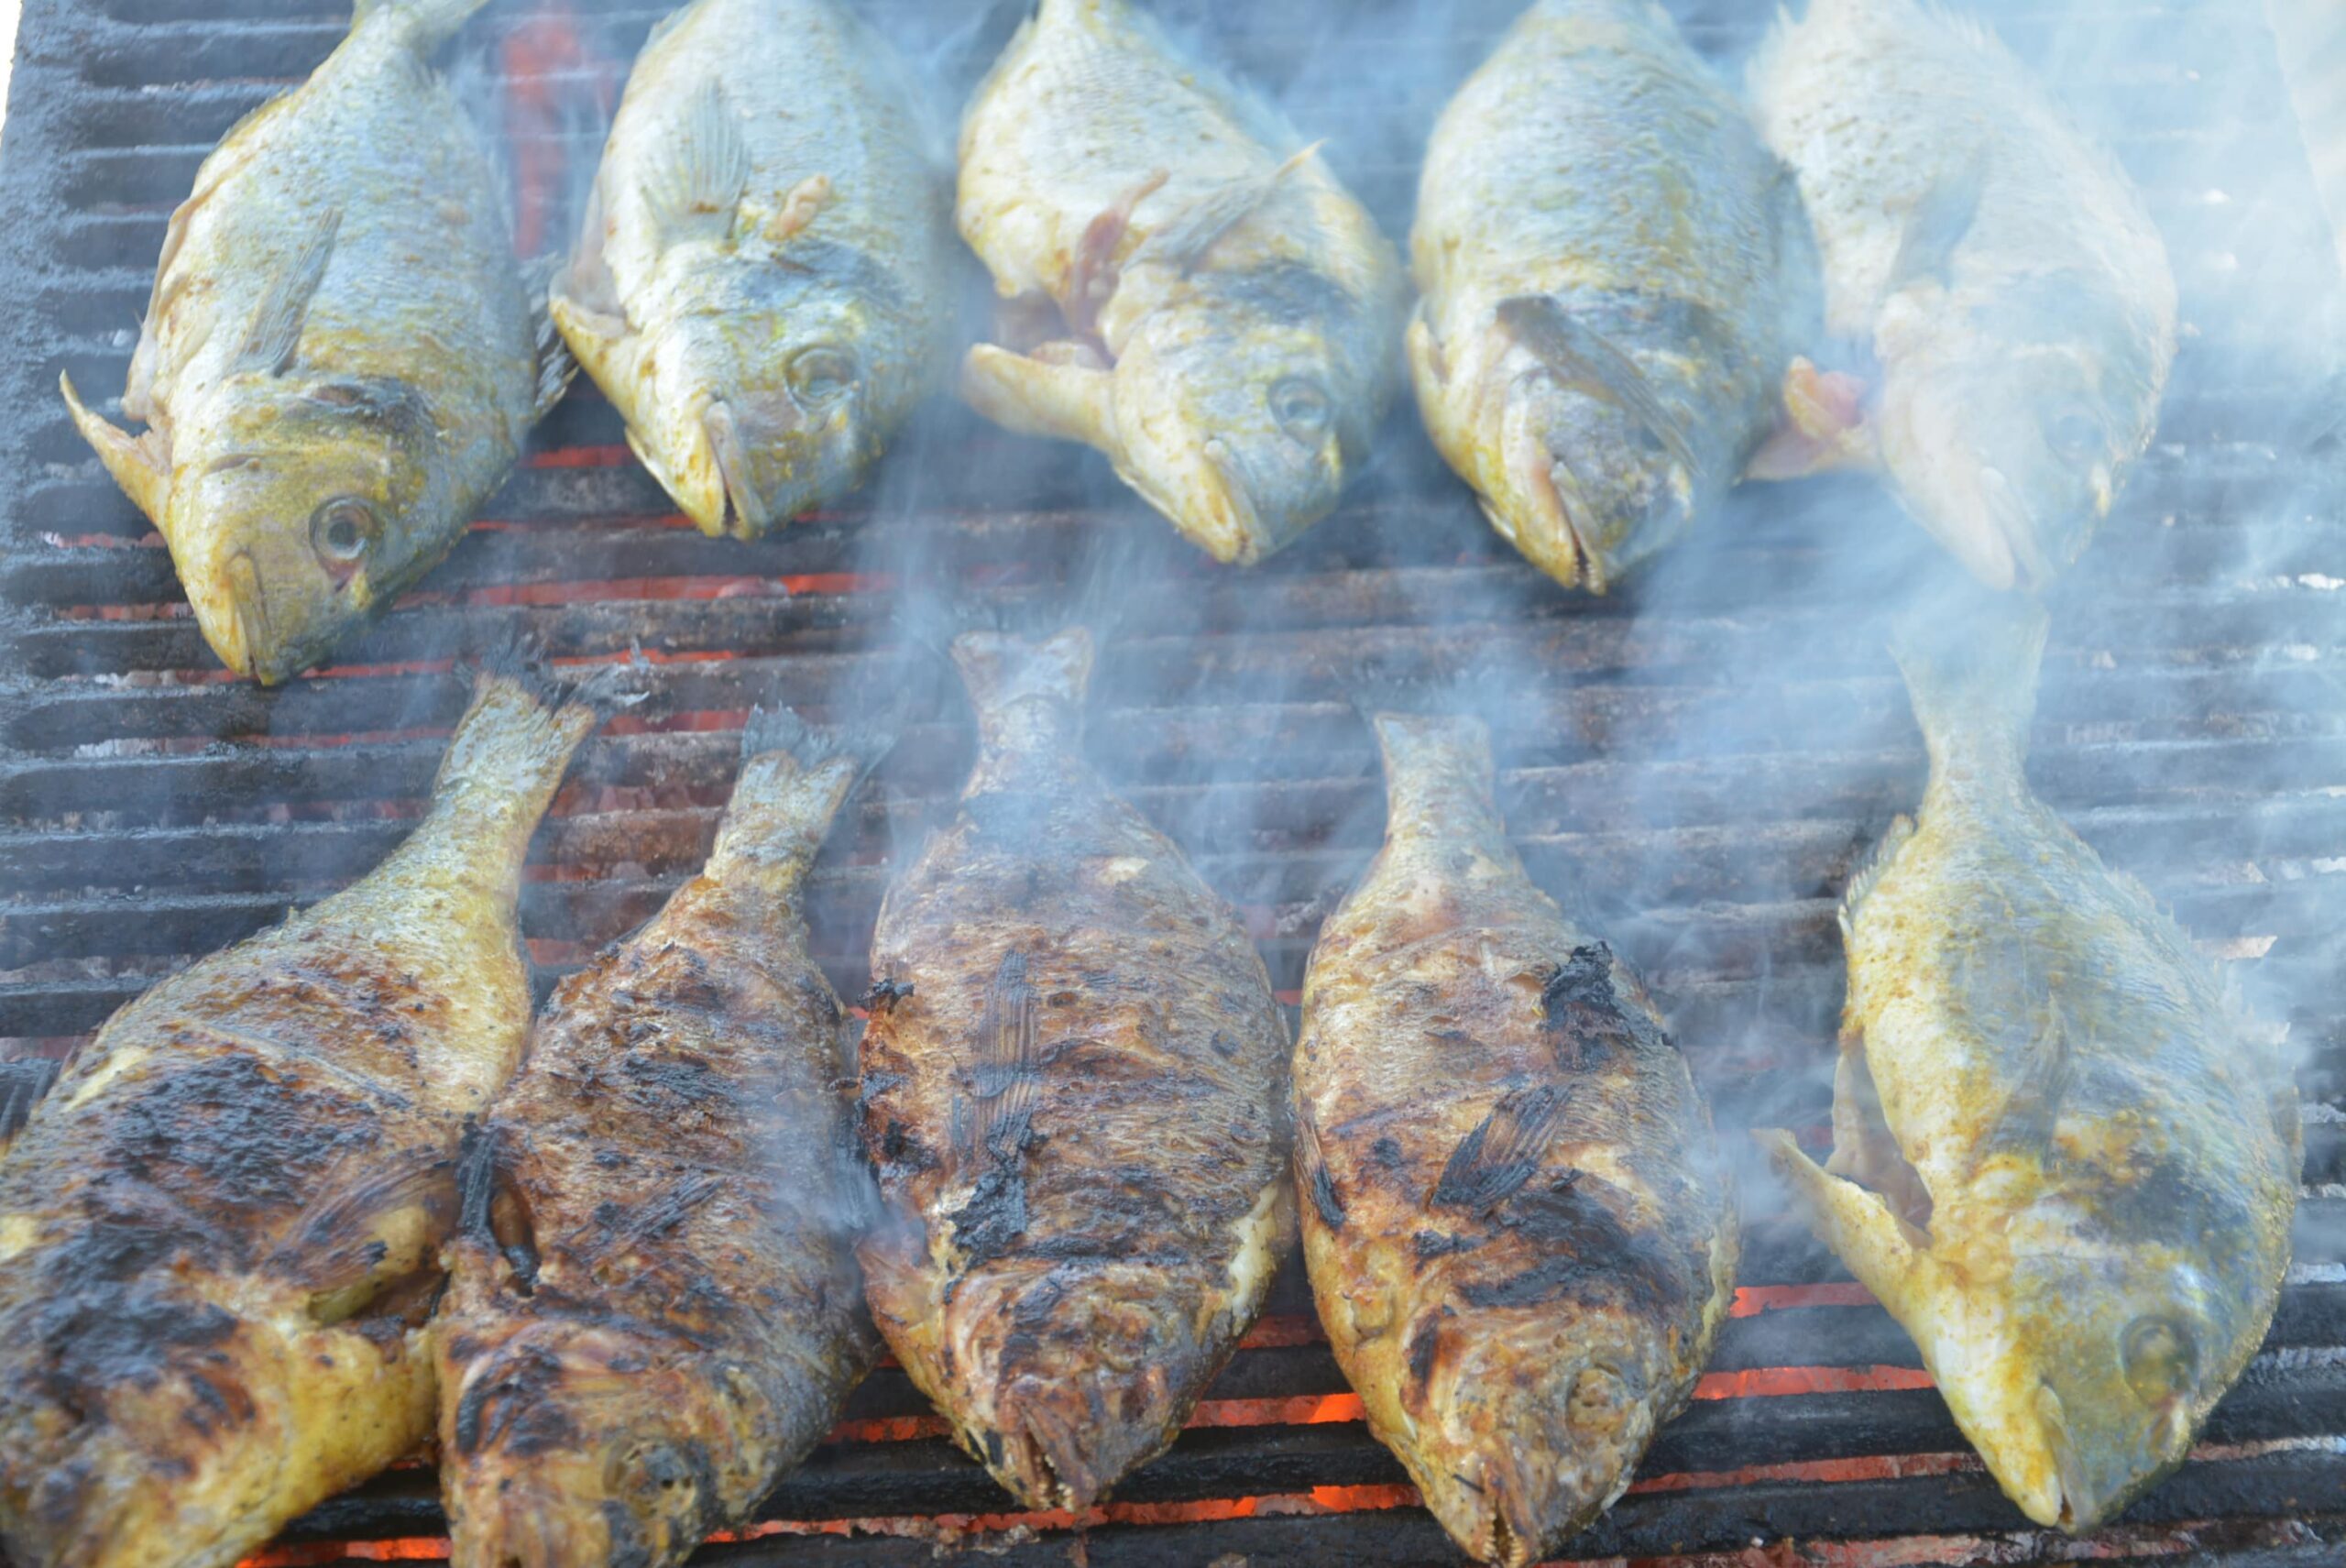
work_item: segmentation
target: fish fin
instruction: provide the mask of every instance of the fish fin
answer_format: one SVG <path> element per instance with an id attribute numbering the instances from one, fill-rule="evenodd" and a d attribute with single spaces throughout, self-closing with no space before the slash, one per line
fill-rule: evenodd
<path id="1" fill-rule="evenodd" d="M 1285 182 L 1317 154 L 1324 143 L 1313 141 L 1266 173 L 1231 181 L 1204 195 L 1145 240 L 1126 261 L 1127 268 L 1147 263 L 1168 265 L 1186 273 L 1200 264 L 1222 238 L 1267 203 Z"/>
<path id="2" fill-rule="evenodd" d="M 1074 362 L 1059 362 L 1041 355 L 1018 355 L 992 344 L 972 345 L 964 357 L 959 386 L 963 398 L 979 414 L 1013 432 L 1083 443 L 1120 461 L 1124 451 L 1114 415 L 1112 372 Z"/>
<path id="3" fill-rule="evenodd" d="M 1518 295 L 1500 301 L 1494 310 L 1497 323 L 1514 342 L 1523 346 L 1565 383 L 1611 398 L 1645 425 L 1692 476 L 1701 472 L 1681 420 L 1664 405 L 1636 362 L 1601 334 L 1590 329 L 1551 295 Z"/>
<path id="4" fill-rule="evenodd" d="M 1169 178 L 1169 170 L 1158 168 L 1135 183 L 1111 205 L 1094 216 L 1086 226 L 1070 260 L 1069 277 L 1061 310 L 1069 328 L 1081 337 L 1097 339 L 1099 312 L 1114 293 L 1120 273 L 1113 256 L 1129 229 L 1133 214 L 1140 202 L 1162 187 Z"/>
<path id="5" fill-rule="evenodd" d="M 60 373 L 60 388 L 77 430 L 91 445 L 110 476 L 148 519 L 160 526 L 166 515 L 171 481 L 167 438 L 160 430 L 151 427 L 136 437 L 83 406 L 68 374 Z"/>
<path id="6" fill-rule="evenodd" d="M 1790 1132 L 1782 1129 L 1754 1129 L 1753 1135 L 1777 1171 L 1806 1210 L 1811 1229 L 1902 1323 L 1924 1299 L 1920 1277 L 1928 1265 L 1927 1241 L 1900 1221 L 1881 1196 L 1821 1168 L 1801 1149 Z"/>
<path id="7" fill-rule="evenodd" d="M 488 0 L 355 0 L 352 27 L 353 32 L 380 16 L 399 27 L 409 46 L 421 51 L 432 49 L 454 36 L 471 15 L 487 4 Z"/>
<path id="8" fill-rule="evenodd" d="M 1975 223 L 1986 182 L 1985 155 L 1972 157 L 1962 168 L 1935 179 L 1912 212 L 1890 275 L 1887 291 L 1893 292 L 1926 280 L 1949 283 L 1954 255 Z"/>
<path id="9" fill-rule="evenodd" d="M 339 207 L 326 210 L 299 248 L 288 258 L 266 292 L 236 356 L 237 367 L 282 376 L 294 361 L 310 307 L 323 279 L 334 249 L 343 217 Z"/>
<path id="10" fill-rule="evenodd" d="M 1537 1173 L 1562 1115 L 1572 1100 L 1571 1091 L 1543 1083 L 1519 1086 L 1502 1094 L 1486 1115 L 1455 1147 L 1428 1201 L 1432 1206 L 1457 1207 L 1487 1215 L 1511 1197 Z"/>
<path id="11" fill-rule="evenodd" d="M 710 80 L 693 95 L 680 122 L 672 122 L 664 148 L 652 160 L 643 192 L 662 248 L 694 238 L 723 242 L 730 234 L 751 171 L 750 153 L 735 112 L 718 82 Z"/>
<path id="12" fill-rule="evenodd" d="M 1328 1168 L 1316 1124 L 1307 1116 L 1297 1117 L 1297 1135 L 1294 1146 L 1295 1180 L 1299 1194 L 1322 1225 L 1331 1233 L 1342 1231 L 1348 1215 Z"/>
<path id="13" fill-rule="evenodd" d="M 950 652 L 973 706 L 982 712 L 1029 697 L 1048 697 L 1079 711 L 1084 702 L 1094 663 L 1096 642 L 1089 629 L 1079 624 L 1066 627 L 1049 636 L 1032 640 L 1011 631 L 976 630 L 955 638 Z"/>
<path id="14" fill-rule="evenodd" d="M 547 299 L 547 318 L 561 336 L 574 363 L 585 369 L 625 419 L 633 423 L 635 386 L 634 359 L 638 334 L 624 314 L 608 313 L 557 290 Z"/>
<path id="15" fill-rule="evenodd" d="M 2018 1148 L 2043 1161 L 2051 1157 L 2061 1109 L 2075 1084 L 2077 1067 L 2070 1027 L 2059 998 L 2047 991 L 2042 994 L 2043 1013 L 2034 1022 L 2027 1057 L 2020 1064 L 2012 1090 L 1980 1145 L 1982 1153 Z"/>
<path id="16" fill-rule="evenodd" d="M 1864 412 L 1865 382 L 1843 371 L 1822 371 L 1812 360 L 1796 356 L 1787 367 L 1781 393 L 1784 421 L 1763 441 L 1747 462 L 1743 477 L 1760 480 L 1792 479 L 1837 469 L 1876 467 L 1880 462 L 1873 430 Z"/>
<path id="17" fill-rule="evenodd" d="M 1936 770 L 1952 749 L 1977 759 L 1997 752 L 2016 768 L 2024 752 L 2049 622 L 2045 608 L 2035 599 L 1964 585 L 1922 602 L 1898 620 L 1891 648 L 1908 688 L 1913 710 Z"/>
<path id="18" fill-rule="evenodd" d="M 961 1126 L 963 1159 L 974 1164 L 989 1159 L 996 1165 L 1013 1165 L 1025 1146 L 1039 1096 L 1041 1064 L 1037 1037 L 1037 995 L 1029 981 L 1026 956 L 1014 948 L 1004 954 L 987 992 L 977 1040 L 977 1058 Z"/>
<path id="19" fill-rule="evenodd" d="M 1412 310 L 1405 333 L 1405 352 L 1419 385 L 1443 388 L 1448 386 L 1450 368 L 1442 343 L 1426 316 L 1421 300 Z"/>
<path id="20" fill-rule="evenodd" d="M 754 707 L 742 731 L 742 760 L 745 764 L 755 756 L 776 751 L 788 751 L 802 769 L 809 769 L 835 758 L 849 758 L 858 766 L 850 794 L 893 749 L 903 729 L 906 706 L 900 692 L 896 699 L 860 704 L 850 710 L 859 717 L 839 726 L 819 728 L 807 725 L 788 707 Z"/>
<path id="21" fill-rule="evenodd" d="M 1901 813 L 1851 874 L 1836 913 L 1845 945 L 1850 939 L 1853 927 L 1864 903 L 1916 829 L 1912 818 Z"/>
<path id="22" fill-rule="evenodd" d="M 580 367 L 553 312 L 554 286 L 565 265 L 559 256 L 547 256 L 530 265 L 527 273 L 537 365 L 537 381 L 532 421 L 543 420 L 562 399 Z"/>
<path id="23" fill-rule="evenodd" d="M 53 1058 L 27 1058 L 0 1061 L 0 1152 L 4 1152 L 25 1125 L 31 1113 L 57 1079 L 61 1064 Z"/>
<path id="24" fill-rule="evenodd" d="M 798 182 L 787 194 L 782 206 L 765 220 L 761 228 L 767 239 L 777 246 L 785 245 L 806 230 L 835 198 L 835 188 L 827 175 L 815 174 Z"/>
<path id="25" fill-rule="evenodd" d="M 363 1310 L 391 1282 L 414 1276 L 435 1264 L 433 1237 L 444 1234 L 459 1205 L 455 1190 L 452 1161 L 411 1150 L 402 1163 L 326 1182 L 279 1243 L 269 1266 L 307 1288 L 311 1312 L 323 1326 L 341 1321 Z M 406 1227 L 403 1237 L 382 1223 L 404 1211 L 420 1211 L 421 1222 Z M 412 1250 L 394 1250 L 395 1237 Z"/>
<path id="26" fill-rule="evenodd" d="M 1919 1227 L 1926 1226 L 1933 1209 L 1931 1196 L 1917 1169 L 1906 1158 L 1887 1123 L 1865 1053 L 1862 1030 L 1852 1030 L 1844 1034 L 1836 1067 L 1833 1113 L 1834 1151 L 1825 1168 L 1832 1175 L 1851 1178 L 1884 1198 L 1902 1220 Z"/>

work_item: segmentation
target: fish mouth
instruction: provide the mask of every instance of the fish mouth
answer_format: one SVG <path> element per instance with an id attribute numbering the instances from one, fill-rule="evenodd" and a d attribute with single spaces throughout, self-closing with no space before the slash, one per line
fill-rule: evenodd
<path id="1" fill-rule="evenodd" d="M 740 424 L 729 404 L 720 400 L 707 404 L 699 419 L 731 514 L 727 531 L 744 538 L 763 535 L 773 521 L 771 512 L 751 479 L 749 455 L 742 442 Z"/>
<path id="2" fill-rule="evenodd" d="M 2001 469 L 1983 466 L 1978 475 L 1983 527 L 1978 532 L 1978 547 L 1972 552 L 1957 551 L 1981 579 L 1998 589 L 2042 587 L 2053 578 L 2054 571 L 2043 550 L 2034 507 Z"/>
<path id="3" fill-rule="evenodd" d="M 1517 506 L 1497 505 L 1485 497 L 1482 509 L 1496 531 L 1542 570 L 1566 587 L 1582 587 L 1593 595 L 1603 597 L 1610 584 L 1602 556 L 1593 549 L 1576 518 L 1587 506 L 1586 491 L 1567 462 L 1535 445 L 1511 465 Z"/>
<path id="4" fill-rule="evenodd" d="M 237 674 L 258 678 L 267 685 L 282 678 L 281 671 L 263 672 L 259 667 L 262 649 L 273 647 L 271 619 L 259 564 L 248 550 L 239 549 L 228 557 L 225 568 L 230 608 L 229 625 L 234 630 L 226 647 L 215 637 L 214 649 L 228 667 Z"/>
<path id="5" fill-rule="evenodd" d="M 1217 558 L 1249 565 L 1275 550 L 1280 542 L 1267 531 L 1254 503 L 1242 457 L 1224 439 L 1217 436 L 1206 440 L 1201 450 L 1210 476 L 1207 481 L 1212 499 L 1209 508 L 1217 534 L 1230 541 L 1229 552 L 1215 549 Z"/>

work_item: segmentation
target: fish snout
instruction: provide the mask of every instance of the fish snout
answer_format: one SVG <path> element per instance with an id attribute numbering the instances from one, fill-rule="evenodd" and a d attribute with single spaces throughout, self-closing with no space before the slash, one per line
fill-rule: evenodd
<path id="1" fill-rule="evenodd" d="M 575 1563 L 620 1561 L 612 1535 L 614 1509 L 605 1508 L 592 1478 L 569 1465 L 558 1464 L 488 1473 L 458 1472 L 448 1486 L 452 1561 L 491 1568 L 566 1568 Z"/>
<path id="2" fill-rule="evenodd" d="M 825 503 L 853 484 L 861 467 L 856 414 L 852 407 L 842 405 L 809 413 L 785 394 L 746 394 L 710 401 L 699 419 L 722 496 L 711 510 L 722 510 L 727 532 L 742 538 L 756 538 Z"/>
<path id="3" fill-rule="evenodd" d="M 2115 1419 L 2105 1423 L 2089 1420 L 2082 1409 L 2074 1414 L 2050 1382 L 2038 1386 L 2034 1410 L 2050 1461 L 2054 1495 L 2040 1497 L 2024 1509 L 2042 1521 L 2076 1535 L 2092 1531 L 2182 1462 L 2189 1447 L 2191 1418 L 2188 1401 L 2178 1394 L 2162 1398 L 2142 1409 L 2110 1412 Z"/>
<path id="4" fill-rule="evenodd" d="M 1159 1452 L 1177 1429 L 1180 1414 L 1163 1370 L 1154 1366 L 1124 1367 L 1096 1364 L 1073 1367 L 1056 1376 L 1021 1376 L 1005 1387 L 994 1403 L 999 1437 L 987 1441 L 986 1453 L 997 1473 L 1033 1506 L 1080 1510 L 1101 1501 L 1124 1475 Z"/>
<path id="5" fill-rule="evenodd" d="M 1496 529 L 1537 565 L 1560 582 L 1600 595 L 1685 532 L 1696 510 L 1696 477 L 1683 457 L 1683 436 L 1596 392 L 1564 385 L 1541 371 L 1513 382 L 1502 414 L 1499 482 L 1485 493 L 1485 510 Z"/>

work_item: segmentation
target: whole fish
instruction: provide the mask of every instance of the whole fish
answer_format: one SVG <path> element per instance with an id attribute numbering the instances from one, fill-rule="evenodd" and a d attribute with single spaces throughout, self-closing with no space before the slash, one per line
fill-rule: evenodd
<path id="1" fill-rule="evenodd" d="M 707 865 L 652 922 L 563 983 L 533 1030 L 527 1059 L 482 1136 L 446 1299 L 436 1321 L 443 1483 L 457 1568 L 676 1564 L 714 1530 L 739 1524 L 828 1430 L 877 1352 L 851 1248 L 872 1199 L 853 1142 L 851 1068 L 843 1055 L 839 1000 L 807 952 L 803 905 L 807 872 L 834 816 L 881 743 L 810 733 L 784 710 L 752 719 L 742 771 Z"/>
<path id="2" fill-rule="evenodd" d="M 1422 298 L 1408 334 L 1409 356 L 1425 423 L 1444 457 L 1476 489 L 1496 530 L 1557 581 L 1599 593 L 1677 537 L 1731 486 L 1749 455 L 1775 426 L 1787 360 L 1814 333 L 1817 264 L 1795 187 L 1736 100 L 1651 0 L 1542 0 L 1525 14 L 1443 111 L 1427 150 L 1410 247 Z"/>
<path id="3" fill-rule="evenodd" d="M 513 672 L 485 673 L 441 766 L 428 816 L 368 876 L 278 927 L 203 959 L 126 1004 L 76 1054 L 0 1162 L 0 1545 L 17 1568 L 205 1568 L 236 1563 L 303 1510 L 406 1454 L 432 1432 L 434 1379 L 423 1326 L 444 1277 L 438 1251 L 457 1220 L 457 1154 L 466 1124 L 487 1111 L 520 1057 L 532 1002 L 515 914 L 526 847 L 595 711 Z"/>
<path id="4" fill-rule="evenodd" d="M 1397 256 L 1365 211 L 1255 95 L 1180 49 L 1127 0 L 1044 0 L 976 91 L 962 125 L 958 214 L 961 234 L 991 270 L 1000 293 L 1056 319 L 1039 344 L 976 345 L 963 362 L 962 393 L 984 415 L 1014 430 L 1087 443 L 1183 533 L 1221 561 L 1251 564 L 1279 549 L 1332 510 L 1390 398 L 1405 286 Z"/>
<path id="5" fill-rule="evenodd" d="M 1027 1507 L 1082 1509 L 1167 1446 L 1255 1315 L 1294 1224 L 1284 1108 L 1288 1039 L 1262 962 L 1233 913 L 1198 878 L 1174 845 L 1105 786 L 1081 757 L 1080 709 L 1093 655 L 1089 634 L 1073 629 L 1035 644 L 994 631 L 965 634 L 952 647 L 977 710 L 981 750 L 957 814 L 887 891 L 876 927 L 871 1021 L 862 1045 L 863 1133 L 888 1211 L 861 1250 L 871 1307 L 897 1360 L 948 1421 L 958 1441 Z"/>
<path id="6" fill-rule="evenodd" d="M 627 421 L 630 445 L 705 533 L 754 538 L 856 488 L 917 400 L 938 380 L 950 345 L 952 245 L 943 137 L 924 123 L 922 98 L 886 41 L 834 0 L 697 0 L 658 24 L 635 63 L 611 130 L 575 257 L 551 301 L 554 317 L 576 356 Z"/>
<path id="7" fill-rule="evenodd" d="M 2213 967 L 2138 883 L 2110 870 L 2028 790 L 2023 765 L 2045 619 L 2034 605 L 1952 617 L 1953 630 L 1907 630 L 1899 655 L 1932 761 L 1918 822 L 1900 821 L 1849 886 L 1841 918 L 1849 968 L 1828 1167 L 1820 1170 L 1782 1131 L 1760 1134 L 1819 1234 L 1913 1337 L 1958 1423 L 2012 1499 L 2034 1521 L 2082 1533 L 2112 1516 L 2182 1461 L 2202 1421 L 2254 1354 L 2272 1319 L 2287 1261 L 2302 1150 L 2295 1087 L 2277 1044 L 2229 1002 Z"/>
<path id="8" fill-rule="evenodd" d="M 456 100 L 428 68 L 427 55 L 485 0 L 357 0 L 350 35 L 305 83 L 246 116 L 202 164 L 193 192 L 171 216 L 122 408 L 148 427 L 135 437 L 92 412 L 62 384 L 75 422 L 117 482 L 162 532 L 207 642 L 232 671 L 274 685 L 317 663 L 364 616 L 392 600 L 445 554 L 513 464 L 530 426 L 563 392 L 571 367 L 512 258 L 501 185 Z"/>
<path id="9" fill-rule="evenodd" d="M 1755 459 L 1754 472 L 1779 476 L 1849 460 L 1880 464 L 1917 521 L 1988 587 L 2041 586 L 2079 556 L 2152 435 L 2176 346 L 2177 293 L 2163 242 L 2131 180 L 1981 26 L 1906 0 L 1812 0 L 1801 22 L 1782 21 L 1752 62 L 1749 83 L 1769 145 L 1795 169 L 1823 259 L 1827 331 L 1870 352 L 1878 384 L 1861 405 L 1840 378 L 1799 364 L 1786 387 L 1792 428 Z"/>
<path id="10" fill-rule="evenodd" d="M 1305 1256 L 1328 1340 L 1378 1438 L 1402 1460 L 1428 1507 L 1470 1556 L 1515 1568 L 1546 1558 L 1621 1495 L 1655 1431 L 1687 1402 L 1730 1305 L 1739 1244 L 1735 1198 L 1702 1095 L 1637 977 L 1606 946 L 1576 928 L 1529 878 L 1496 810 L 1487 731 L 1468 717 L 1377 713 L 1389 804 L 1386 846 L 1318 937 L 1306 978 L 1294 1075 L 1296 1166 Z"/>

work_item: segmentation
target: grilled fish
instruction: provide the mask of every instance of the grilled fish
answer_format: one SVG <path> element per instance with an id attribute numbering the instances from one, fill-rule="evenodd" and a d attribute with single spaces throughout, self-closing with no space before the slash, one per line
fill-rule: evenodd
<path id="1" fill-rule="evenodd" d="M 1781 1131 L 1760 1135 L 1825 1239 L 1914 1338 L 1959 1424 L 2012 1500 L 2034 1521 L 2082 1532 L 2113 1515 L 2183 1460 L 2198 1427 L 2255 1353 L 2273 1316 L 2288 1256 L 2302 1143 L 2293 1083 L 2277 1047 L 2227 1000 L 2213 968 L 2135 882 L 2112 872 L 2026 788 L 2023 761 L 2045 620 L 2033 605 L 1955 618 L 1959 631 L 1906 635 L 1899 654 L 1932 762 L 1918 823 L 1901 820 L 1849 888 L 1841 916 L 1849 965 L 1829 1166 L 1818 1169 Z"/>
<path id="2" fill-rule="evenodd" d="M 952 236 L 942 134 L 923 125 L 921 98 L 884 39 L 833 0 L 697 0 L 659 24 L 635 63 L 611 132 L 575 257 L 551 303 L 556 322 L 579 361 L 627 420 L 630 444 L 705 533 L 755 537 L 854 488 L 917 400 L 938 380 L 949 345 Z"/>
<path id="3" fill-rule="evenodd" d="M 1435 1517 L 1471 1556 L 1514 1568 L 1545 1558 L 1621 1495 L 1656 1429 L 1686 1403 L 1730 1305 L 1739 1244 L 1735 1199 L 1702 1096 L 1636 975 L 1603 943 L 1576 929 L 1527 876 L 1495 807 L 1487 731 L 1472 718 L 1379 713 L 1373 721 L 1385 760 L 1389 809 L 1386 845 L 1358 885 L 1322 927 L 1308 969 L 1294 1073 L 1296 1170 L 1306 1260 L 1323 1327 L 1376 1435 L 1401 1459 Z"/>
<path id="4" fill-rule="evenodd" d="M 437 1253 L 457 1218 L 457 1150 L 466 1121 L 486 1113 L 520 1056 L 532 1003 L 515 916 L 525 849 L 595 711 L 508 673 L 484 674 L 440 770 L 429 815 L 369 876 L 276 927 L 203 960 L 126 1005 L 74 1057 L 0 1163 L 0 1543 L 18 1568 L 193 1568 L 234 1563 L 308 1508 L 400 1457 L 431 1433 L 434 1382 L 422 1324 L 444 1277 Z"/>
<path id="5" fill-rule="evenodd" d="M 350 35 L 304 84 L 246 116 L 203 163 L 193 192 L 171 217 L 122 409 L 148 426 L 135 437 L 83 407 L 68 379 L 62 388 L 76 424 L 116 481 L 162 532 L 206 641 L 233 672 L 275 685 L 319 661 L 363 616 L 389 602 L 444 555 L 512 465 L 530 426 L 564 391 L 571 366 L 512 258 L 500 185 L 455 99 L 428 69 L 426 56 L 485 0 L 358 0 Z"/>
<path id="6" fill-rule="evenodd" d="M 1850 459 L 1880 464 L 1918 521 L 1988 587 L 2040 586 L 2078 557 L 2152 434 L 2176 346 L 2177 293 L 2163 242 L 2130 179 L 1983 27 L 1904 0 L 1813 0 L 1802 22 L 1781 22 L 1750 66 L 1750 86 L 1769 144 L 1795 169 L 1823 258 L 1827 331 L 1870 351 L 1879 383 L 1864 405 L 1803 361 L 1787 384 L 1793 429 L 1755 460 L 1755 472 L 1780 475 Z"/>
<path id="7" fill-rule="evenodd" d="M 1107 455 L 1123 479 L 1216 560 L 1251 564 L 1279 549 L 1332 510 L 1391 395 L 1404 286 L 1397 255 L 1362 207 L 1262 102 L 1180 49 L 1127 0 L 1045 0 L 976 92 L 962 126 L 958 215 L 961 234 L 991 270 L 1000 293 L 1055 316 L 1058 335 L 1035 345 L 976 345 L 963 362 L 962 393 L 984 415 L 1014 430 L 1088 443 Z"/>
<path id="8" fill-rule="evenodd" d="M 564 983 L 533 1030 L 527 1060 L 487 1127 L 468 1218 L 454 1245 L 450 1292 L 436 1321 L 443 1479 L 457 1568 L 558 1568 L 678 1563 L 712 1530 L 739 1523 L 824 1433 L 877 1353 L 851 1247 L 872 1202 L 854 1138 L 839 1000 L 807 953 L 802 906 L 807 869 L 871 750 L 809 732 L 784 710 L 752 720 L 741 775 L 707 867 L 647 926 Z"/>
<path id="9" fill-rule="evenodd" d="M 1816 261 L 1796 189 L 1739 105 L 1650 0 L 1542 0 L 1529 10 L 1443 112 L 1428 148 L 1410 250 L 1422 297 L 1408 334 L 1409 358 L 1426 425 L 1446 459 L 1478 492 L 1496 529 L 1557 581 L 1599 592 L 1679 535 L 1731 485 L 1748 455 L 1777 422 L 1779 391 L 1792 348 L 1814 334 Z"/>
<path id="10" fill-rule="evenodd" d="M 992 631 L 965 634 L 952 647 L 977 709 L 981 750 L 956 817 L 888 890 L 876 927 L 872 1014 L 862 1047 L 863 1144 L 877 1165 L 886 1213 L 861 1250 L 869 1299 L 883 1337 L 965 1447 L 1027 1507 L 1082 1509 L 1165 1447 L 1255 1316 L 1294 1225 L 1284 1106 L 1288 1041 L 1264 967 L 1235 916 L 1193 873 L 1176 847 L 1104 786 L 1080 754 L 1080 707 L 1093 656 L 1089 634 L 1074 629 L 1036 644 Z"/>

